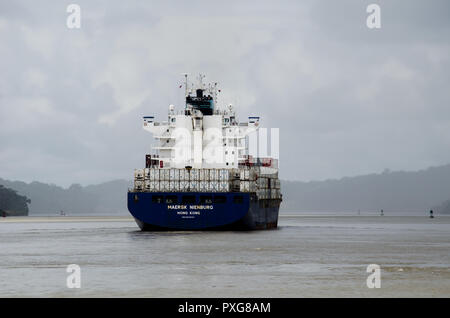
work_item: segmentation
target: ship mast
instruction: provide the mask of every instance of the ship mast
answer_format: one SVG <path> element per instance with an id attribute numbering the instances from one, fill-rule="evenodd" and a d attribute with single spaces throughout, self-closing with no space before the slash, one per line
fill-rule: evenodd
<path id="1" fill-rule="evenodd" d="M 187 80 L 188 75 L 187 73 L 183 73 L 183 74 L 185 78 L 185 84 L 184 82 L 185 90 L 185 97 L 184 95 L 185 103 L 185 110 L 187 107 L 186 98 L 188 95 L 188 78 Z"/>

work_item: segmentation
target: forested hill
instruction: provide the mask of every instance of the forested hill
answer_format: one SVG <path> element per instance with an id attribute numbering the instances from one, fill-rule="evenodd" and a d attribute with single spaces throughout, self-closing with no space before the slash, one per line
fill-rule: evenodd
<path id="1" fill-rule="evenodd" d="M 332 180 L 306 182 L 294 181 L 282 181 L 281 185 L 283 196 L 283 201 L 281 205 L 281 213 L 309 212 L 344 212 L 357 213 L 358 210 L 362 212 L 379 212 L 382 208 L 386 214 L 404 213 L 425 214 L 432 208 L 437 213 L 450 213 L 450 164 L 418 171 L 406 172 L 402 171 L 392 172 L 386 171 L 382 173 L 365 175 Z M 0 183 L 31 199 L 30 214 L 58 214 L 61 210 L 68 214 L 93 214 L 128 215 L 127 206 L 127 189 L 132 186 L 132 182 L 125 180 L 115 180 L 95 185 L 83 186 L 74 184 L 68 188 L 37 182 L 26 183 L 18 181 L 11 181 L 0 179 Z"/>
<path id="2" fill-rule="evenodd" d="M 25 196 L 19 195 L 15 190 L 7 188 L 0 184 L 0 216 L 24 216 L 28 215 L 29 210 L 28 209 L 28 204 L 31 201 Z"/>
<path id="3" fill-rule="evenodd" d="M 95 185 L 83 186 L 77 184 L 73 184 L 69 187 L 65 188 L 52 184 L 48 184 L 34 181 L 30 183 L 0 179 L 0 184 L 16 190 L 31 199 L 30 210 L 30 215 L 54 215 L 59 214 L 62 210 L 66 215 L 81 214 L 99 214 L 116 215 L 118 214 L 127 215 L 127 189 L 131 186 L 131 182 L 124 180 L 116 180 Z"/>
<path id="4" fill-rule="evenodd" d="M 394 213 L 426 213 L 431 209 L 436 209 L 438 213 L 450 213 L 449 203 L 443 203 L 450 199 L 450 164 L 418 171 L 398 171 L 394 172 L 386 171 L 382 173 L 365 175 L 332 180 L 305 182 L 282 182 L 283 204 L 284 211 L 315 212 L 358 212 L 379 212 L 382 208 L 385 212 Z"/>

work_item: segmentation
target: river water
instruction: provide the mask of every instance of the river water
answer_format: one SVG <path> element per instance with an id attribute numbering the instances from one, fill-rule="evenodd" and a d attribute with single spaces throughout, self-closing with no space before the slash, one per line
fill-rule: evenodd
<path id="1" fill-rule="evenodd" d="M 287 215 L 279 217 L 279 229 L 266 231 L 236 232 L 140 232 L 132 219 L 124 217 L 38 217 L 4 218 L 0 219 L 0 297 L 401 297 L 450 297 L 450 216 L 438 216 L 432 219 L 422 216 L 379 216 Z M 69 264 L 80 265 L 80 288 L 68 288 L 66 282 L 68 275 L 66 269 Z M 366 282 L 370 274 L 366 270 L 369 264 L 380 265 L 380 288 L 368 288 Z"/>

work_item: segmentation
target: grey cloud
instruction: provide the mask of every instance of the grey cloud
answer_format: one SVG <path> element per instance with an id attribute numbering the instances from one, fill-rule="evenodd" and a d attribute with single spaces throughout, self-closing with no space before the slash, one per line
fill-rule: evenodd
<path id="1" fill-rule="evenodd" d="M 152 114 L 163 120 L 169 104 L 182 105 L 181 73 L 205 72 L 209 79 L 220 81 L 222 103 L 234 103 L 242 120 L 251 115 L 260 114 L 266 127 L 280 127 L 282 178 L 303 180 L 322 179 L 382 171 L 386 168 L 408 170 L 449 163 L 450 159 L 450 96 L 448 92 L 450 60 L 448 1 L 377 1 L 382 7 L 382 29 L 373 31 L 365 27 L 365 6 L 373 1 L 330 1 L 241 2 L 213 3 L 205 1 L 164 3 L 160 2 L 78 1 L 82 9 L 82 29 L 70 30 L 65 27 L 65 4 L 58 1 L 42 1 L 38 7 L 33 1 L 2 1 L 0 13 L 0 69 L 4 75 L 0 79 L 0 164 L 2 177 L 27 181 L 36 180 L 64 185 L 97 183 L 116 178 L 130 179 L 133 168 L 143 165 L 144 154 L 150 150 L 151 136 L 141 129 L 141 115 Z"/>

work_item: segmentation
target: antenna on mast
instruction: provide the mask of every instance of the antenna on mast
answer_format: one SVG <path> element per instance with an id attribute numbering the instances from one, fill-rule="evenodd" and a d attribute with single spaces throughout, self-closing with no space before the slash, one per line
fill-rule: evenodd
<path id="1" fill-rule="evenodd" d="M 188 78 L 187 80 L 188 74 L 186 73 L 181 73 L 184 75 L 185 79 L 185 84 L 184 82 L 185 90 L 185 108 L 187 108 L 186 98 L 188 95 Z"/>
<path id="2" fill-rule="evenodd" d="M 214 83 L 214 87 L 213 94 L 214 98 L 214 102 L 217 106 L 217 84 L 219 83 L 215 82 Z"/>
<path id="3" fill-rule="evenodd" d="M 184 82 L 185 86 L 185 96 L 189 95 L 188 94 L 188 87 L 187 89 L 188 79 L 187 81 L 188 74 L 186 73 L 181 73 L 184 75 L 185 79 L 185 84 Z"/>
<path id="4" fill-rule="evenodd" d="M 203 80 L 205 77 L 205 75 L 201 73 L 199 73 L 199 87 L 200 89 L 204 89 L 204 85 Z"/>

